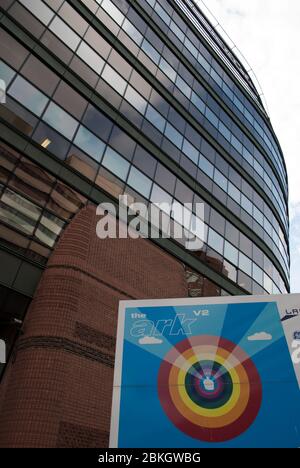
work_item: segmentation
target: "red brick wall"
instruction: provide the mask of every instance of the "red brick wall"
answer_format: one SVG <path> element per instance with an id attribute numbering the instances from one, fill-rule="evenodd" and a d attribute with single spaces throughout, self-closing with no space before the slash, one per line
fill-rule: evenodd
<path id="1" fill-rule="evenodd" d="M 23 329 L 24 333 L 17 342 L 13 359 L 8 366 L 0 392 L 0 447 L 105 447 L 108 443 L 112 388 L 115 339 L 118 304 L 119 300 L 138 298 L 156 298 L 183 297 L 188 295 L 183 265 L 147 240 L 117 239 L 98 240 L 95 232 L 97 220 L 94 207 L 89 206 L 78 214 L 64 233 L 49 263 L 27 314 Z"/>

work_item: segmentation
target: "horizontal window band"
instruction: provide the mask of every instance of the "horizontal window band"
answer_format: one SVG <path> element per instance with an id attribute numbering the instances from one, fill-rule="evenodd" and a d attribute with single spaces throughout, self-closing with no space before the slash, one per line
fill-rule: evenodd
<path id="1" fill-rule="evenodd" d="M 81 175 L 60 161 L 53 155 L 26 137 L 22 135 L 5 122 L 0 119 L 0 139 L 22 153 L 22 154 L 35 162 L 96 204 L 104 202 L 109 202 L 117 206 L 117 201 L 113 198 L 94 186 Z M 218 211 L 248 237 L 267 255 L 279 272 L 286 285 L 287 290 L 289 290 L 289 284 L 281 266 L 275 256 L 263 242 L 252 231 L 230 212 L 226 209 L 212 196 L 206 192 L 206 201 Z M 192 267 L 196 269 L 199 273 L 203 274 L 231 293 L 233 286 L 235 291 L 231 294 L 237 294 L 237 289 L 243 294 L 244 292 L 232 282 L 208 267 L 208 266 L 195 258 L 184 249 L 176 244 L 170 239 L 161 239 L 164 250 L 166 245 L 172 250 L 171 244 L 175 245 L 177 251 L 181 251 L 180 257 L 183 262 L 192 262 Z M 223 286 L 225 280 L 227 287 Z M 200 192 L 200 197 L 204 198 Z M 204 188 L 202 190 L 204 195 Z M 193 265 L 196 264 L 197 268 Z"/>

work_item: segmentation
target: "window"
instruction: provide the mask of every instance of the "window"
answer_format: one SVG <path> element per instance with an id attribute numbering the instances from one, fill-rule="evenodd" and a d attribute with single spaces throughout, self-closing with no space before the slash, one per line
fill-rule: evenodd
<path id="1" fill-rule="evenodd" d="M 230 142 L 230 138 L 231 134 L 227 127 L 220 121 L 219 122 L 219 130 L 222 134 L 226 140 Z"/>
<path id="2" fill-rule="evenodd" d="M 165 206 L 161 206 L 162 211 L 167 212 L 165 213 L 170 214 L 172 203 L 172 197 L 166 192 L 154 183 L 153 185 L 151 197 L 151 202 L 155 204 L 165 204 Z"/>
<path id="3" fill-rule="evenodd" d="M 79 44 L 81 39 L 67 24 L 58 17 L 55 17 L 51 24 L 50 23 L 49 29 L 57 35 L 60 39 L 63 42 L 73 50 L 75 50 Z"/>
<path id="4" fill-rule="evenodd" d="M 259 223 L 263 227 L 264 217 L 261 211 L 255 206 L 253 208 L 253 216 L 257 223 Z"/>
<path id="5" fill-rule="evenodd" d="M 183 151 L 189 158 L 191 160 L 196 164 L 198 164 L 199 154 L 199 153 L 195 147 L 186 139 L 184 139 L 183 147 Z"/>
<path id="6" fill-rule="evenodd" d="M 228 182 L 226 178 L 223 176 L 219 170 L 215 168 L 214 176 L 214 180 L 219 187 L 221 187 L 226 193 L 227 191 L 227 186 Z"/>
<path id="7" fill-rule="evenodd" d="M 232 134 L 231 137 L 231 143 L 234 148 L 241 154 L 242 154 L 243 147 L 240 141 Z"/>
<path id="8" fill-rule="evenodd" d="M 208 241 L 208 245 L 216 251 L 222 255 L 223 255 L 224 239 L 216 232 L 213 229 L 209 228 Z"/>
<path id="9" fill-rule="evenodd" d="M 239 268 L 243 271 L 249 276 L 252 276 L 252 261 L 241 252 L 239 252 Z"/>
<path id="10" fill-rule="evenodd" d="M 97 135 L 104 141 L 108 141 L 109 136 L 110 136 L 113 125 L 112 121 L 106 117 L 99 111 L 91 105 L 89 105 L 85 113 L 84 117 L 82 121 L 83 124 Z"/>
<path id="11" fill-rule="evenodd" d="M 102 163 L 104 167 L 105 167 L 118 177 L 123 180 L 126 180 L 129 168 L 129 163 L 110 147 L 107 147 Z"/>
<path id="12" fill-rule="evenodd" d="M 99 162 L 100 162 L 102 156 L 104 151 L 105 147 L 104 143 L 92 133 L 84 127 L 80 126 L 75 139 L 74 142 L 76 145 L 88 154 L 94 159 Z"/>
<path id="13" fill-rule="evenodd" d="M 146 113 L 146 118 L 159 130 L 163 133 L 164 131 L 165 126 L 166 122 L 163 116 L 158 112 L 149 104 Z"/>
<path id="14" fill-rule="evenodd" d="M 127 183 L 135 190 L 147 198 L 149 197 L 151 189 L 152 181 L 138 170 L 135 167 L 131 167 L 131 168 Z"/>
<path id="15" fill-rule="evenodd" d="M 225 240 L 224 257 L 227 259 L 232 263 L 237 266 L 238 264 L 238 250 L 230 243 L 226 241 Z"/>
<path id="16" fill-rule="evenodd" d="M 191 89 L 189 85 L 178 75 L 177 74 L 176 83 L 177 86 L 183 94 L 189 99 L 190 99 L 191 95 Z"/>
<path id="17" fill-rule="evenodd" d="M 102 73 L 102 78 L 112 87 L 120 94 L 123 95 L 125 91 L 127 84 L 127 82 L 109 65 L 107 63 Z"/>
<path id="18" fill-rule="evenodd" d="M 254 263 L 253 264 L 253 277 L 255 281 L 259 284 L 263 284 L 263 270 L 260 268 Z"/>
<path id="19" fill-rule="evenodd" d="M 44 115 L 43 120 L 58 131 L 64 135 L 68 140 L 69 138 L 71 141 L 78 126 L 78 121 L 76 120 L 61 108 L 52 102 L 51 102 Z"/>
<path id="20" fill-rule="evenodd" d="M 118 8 L 109 0 L 103 0 L 101 7 L 112 17 L 117 24 L 121 25 L 125 17 L 124 16 Z"/>
<path id="21" fill-rule="evenodd" d="M 167 122 L 166 128 L 165 131 L 165 135 L 170 139 L 172 143 L 180 149 L 181 149 L 183 141 L 183 137 L 171 124 Z"/>
<path id="22" fill-rule="evenodd" d="M 20 0 L 20 4 L 21 3 L 33 14 L 43 23 L 47 26 L 53 17 L 54 16 L 54 12 L 49 8 L 40 0 Z"/>
<path id="23" fill-rule="evenodd" d="M 80 57 L 93 69 L 96 73 L 101 74 L 104 64 L 104 60 L 89 46 L 83 41 L 80 45 L 76 53 Z"/>
<path id="24" fill-rule="evenodd" d="M 83 98 L 74 90 L 67 84 L 63 81 L 61 81 L 54 95 L 53 99 L 62 107 L 79 120 L 81 120 L 83 114 L 87 106 L 87 101 Z"/>
<path id="25" fill-rule="evenodd" d="M 130 38 L 140 46 L 141 42 L 142 44 L 143 37 L 142 35 L 133 25 L 126 17 L 122 27 L 125 32 L 127 33 Z"/>
<path id="26" fill-rule="evenodd" d="M 165 59 L 161 57 L 161 61 L 160 62 L 159 67 L 166 75 L 171 81 L 175 82 L 176 78 L 176 71 L 171 66 Z"/>
<path id="27" fill-rule="evenodd" d="M 211 123 L 215 128 L 218 128 L 219 119 L 218 118 L 215 114 L 215 113 L 211 111 L 208 107 L 206 107 L 205 116 Z"/>
<path id="28" fill-rule="evenodd" d="M 204 103 L 200 97 L 193 91 L 192 93 L 191 100 L 197 109 L 203 114 L 205 113 L 205 109 L 206 107 Z"/>
<path id="29" fill-rule="evenodd" d="M 49 100 L 45 95 L 40 92 L 33 86 L 29 82 L 25 80 L 20 76 L 18 76 L 12 85 L 8 93 L 36 115 L 40 116 Z"/>
<path id="30" fill-rule="evenodd" d="M 139 168 L 150 177 L 153 179 L 157 162 L 149 153 L 140 146 L 138 145 L 136 149 L 133 161 L 135 165 Z"/>
<path id="31" fill-rule="evenodd" d="M 144 40 L 141 47 L 142 49 L 149 58 L 157 65 L 159 64 L 160 56 L 160 55 L 154 47 L 145 39 Z"/>
<path id="32" fill-rule="evenodd" d="M 124 98 L 137 110 L 142 114 L 144 115 L 146 108 L 147 104 L 146 100 L 129 85 L 128 86 Z"/>
<path id="33" fill-rule="evenodd" d="M 155 176 L 155 180 L 158 184 L 166 189 L 169 193 L 173 194 L 174 192 L 175 187 L 176 179 L 175 175 L 173 174 L 161 164 L 159 162 L 158 164 Z"/>
<path id="34" fill-rule="evenodd" d="M 239 190 L 230 182 L 228 184 L 228 193 L 231 198 L 235 201 L 236 201 L 236 203 L 240 204 L 241 198 L 241 194 Z"/>
<path id="35" fill-rule="evenodd" d="M 1 198 L 0 205 L 0 219 L 8 224 L 13 226 L 22 231 L 28 234 L 32 234 L 34 230 L 35 225 L 41 213 L 41 209 L 16 193 L 8 189 L 6 189 Z"/>
<path id="36" fill-rule="evenodd" d="M 251 201 L 244 195 L 242 193 L 241 200 L 241 206 L 252 216 L 253 209 L 253 205 Z"/>
<path id="37" fill-rule="evenodd" d="M 6 88 L 7 88 L 15 74 L 14 70 L 13 70 L 9 67 L 1 60 L 0 61 L 0 79 L 4 80 Z"/>
<path id="38" fill-rule="evenodd" d="M 201 153 L 199 160 L 199 167 L 208 177 L 213 178 L 214 167 Z"/>
<path id="39" fill-rule="evenodd" d="M 48 95 L 51 96 L 55 89 L 59 81 L 59 77 L 32 55 L 31 54 L 23 67 L 21 71 L 24 76 L 32 83 Z"/>
<path id="40" fill-rule="evenodd" d="M 53 247 L 55 243 L 65 224 L 64 222 L 50 213 L 44 212 L 38 227 L 35 234 L 38 239 L 48 246 Z"/>

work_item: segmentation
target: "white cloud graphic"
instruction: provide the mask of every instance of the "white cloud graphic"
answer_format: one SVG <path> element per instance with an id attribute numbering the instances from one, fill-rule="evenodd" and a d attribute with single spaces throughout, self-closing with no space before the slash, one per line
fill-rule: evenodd
<path id="1" fill-rule="evenodd" d="M 272 340 L 272 335 L 266 332 L 259 332 L 247 337 L 248 341 L 268 341 Z"/>
<path id="2" fill-rule="evenodd" d="M 139 344 L 144 345 L 153 345 L 162 344 L 163 342 L 163 340 L 153 337 L 147 336 L 145 336 L 139 339 Z"/>

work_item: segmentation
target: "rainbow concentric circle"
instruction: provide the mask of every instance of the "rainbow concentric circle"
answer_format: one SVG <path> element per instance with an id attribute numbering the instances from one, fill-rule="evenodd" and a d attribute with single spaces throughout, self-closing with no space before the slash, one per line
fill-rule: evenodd
<path id="1" fill-rule="evenodd" d="M 158 379 L 158 391 L 161 404 L 168 417 L 177 428 L 191 437 L 208 442 L 220 442 L 235 438 L 249 428 L 257 416 L 262 401 L 262 389 L 260 377 L 254 364 L 247 354 L 238 346 L 232 342 L 218 336 L 201 335 L 181 341 L 166 354 L 160 368 Z"/>

